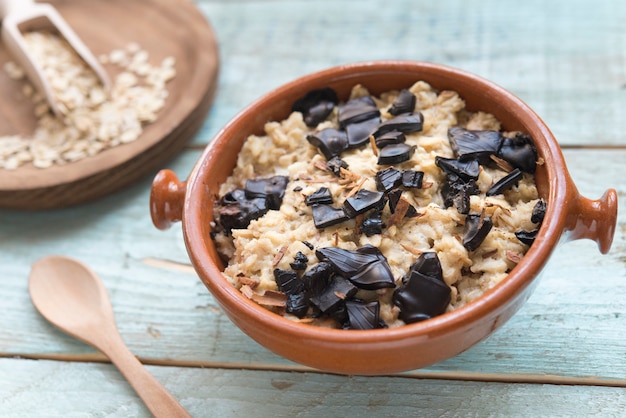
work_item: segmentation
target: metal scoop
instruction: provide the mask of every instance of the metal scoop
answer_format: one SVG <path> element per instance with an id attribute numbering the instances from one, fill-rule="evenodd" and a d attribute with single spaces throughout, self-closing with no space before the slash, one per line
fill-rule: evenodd
<path id="1" fill-rule="evenodd" d="M 92 53 L 53 6 L 49 4 L 37 3 L 31 0 L 0 0 L 0 17 L 2 21 L 1 35 L 5 46 L 14 59 L 24 70 L 30 80 L 45 96 L 53 113 L 59 117 L 63 114 L 52 91 L 50 84 L 41 67 L 29 51 L 22 34 L 29 31 L 46 31 L 55 32 L 62 36 L 82 59 L 95 73 L 107 92 L 110 88 L 110 81 L 106 73 Z"/>

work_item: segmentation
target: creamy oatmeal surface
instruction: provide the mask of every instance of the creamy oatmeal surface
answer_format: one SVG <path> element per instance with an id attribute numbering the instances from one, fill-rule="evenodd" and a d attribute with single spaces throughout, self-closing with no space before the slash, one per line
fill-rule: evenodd
<path id="1" fill-rule="evenodd" d="M 282 175 L 290 178 L 279 210 L 271 210 L 244 229 L 233 229 L 231 234 L 216 228 L 214 237 L 220 251 L 229 261 L 224 273 L 227 279 L 249 297 L 284 314 L 274 274 L 275 268 L 288 270 L 298 251 L 309 259 L 308 268 L 317 262 L 316 249 L 327 247 L 355 250 L 369 244 L 379 249 L 385 256 L 397 285 L 402 286 L 402 279 L 422 252 L 435 252 L 440 262 L 443 279 L 450 289 L 450 301 L 446 309 L 452 310 L 472 301 L 501 281 L 529 248 L 516 237 L 515 232 L 537 230 L 538 224 L 531 221 L 532 212 L 539 200 L 532 173 L 523 173 L 517 184 L 500 194 L 486 197 L 486 192 L 508 173 L 496 166 L 481 166 L 476 184 L 480 192 L 470 197 L 470 213 L 491 219 L 493 226 L 477 249 L 470 251 L 461 243 L 467 216 L 452 206 L 446 208 L 441 193 L 447 174 L 435 164 L 436 157 L 455 158 L 448 136 L 449 129 L 456 126 L 471 130 L 500 130 L 500 124 L 492 115 L 480 112 L 470 113 L 464 109 L 464 101 L 453 91 L 437 92 L 426 82 L 417 82 L 408 89 L 417 97 L 414 112 L 423 114 L 422 131 L 405 134 L 407 145 L 416 146 L 409 160 L 393 165 L 396 170 L 414 170 L 424 172 L 422 188 L 403 189 L 402 197 L 416 209 L 416 216 L 394 219 L 387 205 L 382 211 L 382 231 L 369 236 L 359 231 L 357 224 L 364 219 L 358 217 L 321 229 L 315 226 L 312 215 L 312 207 L 305 204 L 305 198 L 323 187 L 329 188 L 336 208 L 360 189 L 376 191 L 375 174 L 389 166 L 377 164 L 379 150 L 369 143 L 359 148 L 343 151 L 340 157 L 348 166 L 341 177 L 326 169 L 327 158 L 307 140 L 307 135 L 325 128 L 338 128 L 336 106 L 328 117 L 315 128 L 307 127 L 300 112 L 294 112 L 284 121 L 266 123 L 264 136 L 250 136 L 243 146 L 233 173 L 221 187 L 220 196 L 244 186 L 247 179 Z M 358 290 L 356 297 L 362 301 L 380 300 L 380 318 L 389 328 L 405 324 L 399 317 L 399 308 L 392 300 L 394 287 L 374 290 Z M 398 90 L 374 97 L 382 122 L 394 117 L 387 112 L 398 95 Z M 350 99 L 370 95 L 364 86 L 354 86 Z M 331 320 L 316 320 L 319 325 L 336 326 Z M 513 133 L 504 133 L 504 137 L 511 137 Z"/>

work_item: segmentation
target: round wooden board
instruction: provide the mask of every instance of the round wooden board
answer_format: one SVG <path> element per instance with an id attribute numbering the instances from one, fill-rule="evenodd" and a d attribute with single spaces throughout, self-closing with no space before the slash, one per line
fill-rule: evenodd
<path id="1" fill-rule="evenodd" d="M 159 64 L 165 57 L 172 56 L 176 59 L 176 76 L 167 85 L 169 95 L 155 122 L 145 126 L 142 135 L 134 142 L 109 149 L 94 156 L 72 163 L 40 169 L 28 164 L 13 170 L 0 169 L 0 207 L 31 210 L 60 208 L 93 200 L 117 190 L 162 167 L 164 163 L 177 154 L 200 127 L 209 109 L 216 90 L 219 62 L 217 42 L 211 27 L 193 3 L 187 0 L 93 0 L 87 1 L 58 0 L 50 1 L 97 57 L 135 42 L 149 52 L 149 62 Z M 0 136 L 13 134 L 32 135 L 36 122 L 31 101 L 22 94 L 23 83 L 12 80 L 0 68 Z M 0 44 L 0 66 L 11 59 L 6 51 Z M 113 80 L 119 70 L 106 64 L 105 68 Z"/>

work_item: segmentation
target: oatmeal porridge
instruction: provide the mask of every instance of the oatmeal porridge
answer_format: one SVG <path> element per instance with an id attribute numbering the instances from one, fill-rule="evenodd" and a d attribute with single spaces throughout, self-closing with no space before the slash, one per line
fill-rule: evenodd
<path id="1" fill-rule="evenodd" d="M 535 166 L 541 164 L 531 138 L 522 132 L 504 132 L 493 114 L 466 111 L 464 100 L 454 91 L 438 91 L 420 80 L 408 88 L 372 96 L 365 86 L 355 85 L 348 100 L 340 102 L 332 89 L 313 90 L 296 102 L 286 120 L 266 123 L 264 135 L 249 136 L 241 149 L 235 169 L 220 189 L 212 235 L 227 264 L 223 275 L 248 298 L 290 319 L 322 326 L 350 329 L 396 327 L 430 318 L 472 302 L 505 278 L 530 247 L 545 214 L 546 202 L 539 198 L 534 181 Z"/>

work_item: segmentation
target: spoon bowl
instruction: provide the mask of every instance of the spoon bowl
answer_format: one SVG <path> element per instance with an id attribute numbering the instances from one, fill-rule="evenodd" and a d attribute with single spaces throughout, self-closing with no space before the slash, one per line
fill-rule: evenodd
<path id="1" fill-rule="evenodd" d="M 101 327 L 114 325 L 113 311 L 106 291 L 101 281 L 87 266 L 68 258 L 55 256 L 42 259 L 33 264 L 29 284 L 29 289 L 32 302 L 41 314 L 51 323 L 66 333 L 89 344 L 95 340 L 99 340 L 102 334 Z"/>
<path id="2" fill-rule="evenodd" d="M 71 258 L 60 256 L 50 256 L 39 260 L 32 265 L 29 281 L 29 292 L 34 306 L 51 323 L 68 334 L 102 351 L 116 366 L 126 378 L 155 417 L 185 417 L 189 416 L 180 404 L 167 391 L 142 365 L 125 345 L 117 329 L 111 304 L 105 288 L 98 276 L 85 265 Z"/>

